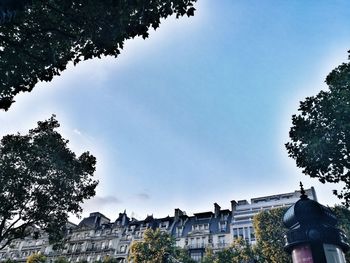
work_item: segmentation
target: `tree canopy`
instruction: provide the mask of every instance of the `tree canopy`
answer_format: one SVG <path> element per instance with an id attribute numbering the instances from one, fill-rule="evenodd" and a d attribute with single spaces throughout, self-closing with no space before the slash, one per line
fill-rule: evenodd
<path id="1" fill-rule="evenodd" d="M 95 195 L 95 189 L 99 181 L 92 179 L 95 171 L 96 159 L 88 152 L 84 152 L 78 157 L 67 147 L 68 141 L 61 136 L 56 129 L 60 126 L 54 115 L 50 119 L 38 122 L 38 126 L 30 130 L 28 134 L 23 135 L 19 133 L 4 136 L 0 142 L 0 247 L 5 247 L 14 239 L 24 237 L 29 234 L 28 229 L 32 227 L 37 227 L 49 233 L 49 241 L 54 242 L 60 240 L 63 236 L 69 213 L 77 214 L 82 211 L 80 204 L 85 200 Z"/>
<path id="2" fill-rule="evenodd" d="M 287 254 L 284 250 L 285 241 L 284 236 L 287 231 L 283 224 L 283 216 L 287 210 L 287 208 L 277 208 L 267 211 L 263 211 L 256 215 L 253 220 L 253 224 L 256 233 L 257 245 L 253 248 L 259 263 L 291 263 L 292 261 L 291 256 Z M 343 206 L 336 206 L 330 209 L 336 214 L 338 221 L 338 226 L 349 238 L 350 234 L 350 210 Z M 350 262 L 350 250 L 345 254 L 347 262 Z"/>
<path id="3" fill-rule="evenodd" d="M 54 76 L 66 69 L 68 63 L 73 62 L 75 66 L 79 61 L 104 56 L 118 56 L 123 48 L 125 40 L 140 36 L 147 39 L 151 27 L 155 29 L 159 27 L 162 19 L 174 14 L 177 18 L 184 15 L 192 16 L 195 10 L 194 5 L 195 0 L 80 0 L 22 0 L 23 3 L 30 2 L 30 4 L 25 5 L 11 22 L 0 24 L 0 109 L 7 110 L 14 101 L 14 96 L 21 92 L 30 92 L 39 81 L 51 81 Z"/>
<path id="4" fill-rule="evenodd" d="M 283 224 L 283 216 L 287 209 L 288 208 L 277 208 L 267 211 L 263 211 L 258 214 L 254 216 L 253 221 L 254 228 L 257 241 L 256 247 L 256 251 L 258 254 L 259 262 L 263 263 L 292 263 L 291 256 L 287 254 L 284 250 L 285 241 L 284 237 L 286 230 Z"/>
<path id="5" fill-rule="evenodd" d="M 43 255 L 38 253 L 35 253 L 31 255 L 27 258 L 26 263 L 45 263 L 46 261 L 46 256 Z"/>
<path id="6" fill-rule="evenodd" d="M 142 241 L 137 241 L 133 242 L 130 249 L 129 260 L 135 263 L 177 263 L 175 262 L 191 263 L 193 262 L 185 252 L 179 248 L 176 247 L 174 238 L 169 234 L 158 229 L 154 230 L 148 229 L 144 232 Z"/>
<path id="7" fill-rule="evenodd" d="M 341 192 L 333 191 L 337 196 L 343 200 L 345 205 L 350 206 L 350 63 L 343 63 L 329 74 L 325 80 L 330 90 L 324 91 L 320 91 L 316 96 L 308 97 L 300 103 L 299 114 L 292 116 L 292 126 L 290 132 L 290 141 L 286 145 L 289 156 L 295 159 L 297 166 L 303 169 L 303 172 L 311 177 L 318 178 L 320 182 L 338 183 L 341 182 L 345 184 Z"/>
<path id="8" fill-rule="evenodd" d="M 350 210 L 343 206 L 336 206 L 332 208 L 332 211 L 336 214 L 338 221 L 338 226 L 346 235 L 349 241 L 350 239 Z M 345 254 L 346 260 L 346 262 L 350 262 L 350 251 L 349 251 Z"/>
<path id="9" fill-rule="evenodd" d="M 213 253 L 212 249 L 207 249 L 205 254 L 201 262 L 204 263 L 251 263 L 255 262 L 256 258 L 255 252 L 250 244 L 242 238 L 239 238 L 234 240 L 230 247 L 224 249 L 215 253 Z"/>

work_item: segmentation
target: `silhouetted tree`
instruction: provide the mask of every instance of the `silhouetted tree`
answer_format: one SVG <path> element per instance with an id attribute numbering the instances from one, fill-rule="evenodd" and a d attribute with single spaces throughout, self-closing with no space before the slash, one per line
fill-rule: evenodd
<path id="1" fill-rule="evenodd" d="M 345 184 L 341 192 L 333 191 L 341 199 L 343 199 L 346 206 L 350 206 L 350 63 L 344 63 L 335 69 L 327 76 L 326 80 L 329 90 L 325 91 L 321 91 L 315 96 L 306 98 L 305 101 L 300 102 L 299 115 L 292 115 L 292 121 L 293 125 L 290 131 L 290 141 L 286 145 L 289 156 L 295 159 L 297 166 L 303 169 L 303 173 L 317 179 L 321 182 L 337 183 L 341 182 Z"/>
<path id="2" fill-rule="evenodd" d="M 332 208 L 333 212 L 336 214 L 338 221 L 338 227 L 342 230 L 343 230 L 349 240 L 350 238 L 350 210 L 347 208 L 343 206 L 334 206 L 336 207 Z M 346 258 L 346 262 L 350 262 L 350 251 L 349 251 L 345 254 Z"/>
<path id="3" fill-rule="evenodd" d="M 174 14 L 177 18 L 184 15 L 192 16 L 195 10 L 193 5 L 196 0 L 91 0 L 32 0 L 30 5 L 26 5 L 22 13 L 9 23 L 0 24 L 0 109 L 7 110 L 13 102 L 14 96 L 20 92 L 31 91 L 38 81 L 51 81 L 55 75 L 60 75 L 70 61 L 76 64 L 80 61 L 103 56 L 118 56 L 123 48 L 125 40 L 140 36 L 147 39 L 149 28 L 158 28 L 162 19 Z"/>
<path id="4" fill-rule="evenodd" d="M 92 178 L 95 170 L 96 160 L 89 152 L 84 152 L 78 158 L 67 146 L 68 140 L 64 139 L 56 130 L 60 125 L 53 115 L 50 119 L 38 123 L 37 127 L 30 130 L 28 134 L 22 135 L 18 133 L 4 136 L 0 142 L 0 248 L 7 246 L 12 240 L 30 235 L 30 227 L 38 227 L 47 232 L 51 242 L 56 242 L 62 239 L 69 213 L 77 214 L 82 211 L 80 204 L 85 200 L 95 195 L 95 188 L 99 182 Z"/>

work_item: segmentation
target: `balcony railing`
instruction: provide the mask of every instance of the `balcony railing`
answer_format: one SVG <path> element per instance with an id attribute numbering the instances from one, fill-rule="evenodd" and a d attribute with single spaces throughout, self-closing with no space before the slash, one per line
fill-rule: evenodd
<path id="1" fill-rule="evenodd" d="M 204 248 L 203 249 L 207 247 L 210 247 L 211 245 L 212 244 L 201 243 L 199 244 L 190 244 L 185 247 L 188 249 L 200 249 Z"/>

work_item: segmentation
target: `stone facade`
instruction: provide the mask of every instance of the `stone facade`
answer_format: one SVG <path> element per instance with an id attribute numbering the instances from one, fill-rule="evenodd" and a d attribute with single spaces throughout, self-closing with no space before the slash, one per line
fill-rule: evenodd
<path id="1" fill-rule="evenodd" d="M 6 248 L 0 251 L 0 260 L 3 261 L 9 258 L 24 262 L 30 254 L 39 252 L 47 256 L 49 261 L 53 261 L 57 256 L 63 256 L 72 262 L 85 261 L 92 262 L 102 260 L 107 256 L 116 258 L 118 262 L 127 262 L 128 253 L 132 242 L 142 240 L 144 231 L 148 228 L 159 229 L 170 234 L 175 238 L 177 246 L 187 249 L 191 257 L 198 261 L 203 257 L 206 248 L 211 248 L 215 251 L 228 247 L 235 238 L 241 237 L 251 243 L 256 242 L 252 222 L 253 216 L 261 211 L 294 204 L 299 199 L 300 191 L 250 199 L 250 204 L 247 200 L 231 201 L 231 209 L 223 209 L 215 202 L 213 211 L 199 213 L 189 216 L 184 212 L 177 208 L 172 217 L 158 218 L 147 216 L 143 221 L 128 217 L 126 212 L 121 213 L 113 223 L 109 218 L 98 212 L 91 213 L 89 217 L 85 218 L 77 225 L 69 224 L 66 239 L 65 249 L 58 251 L 54 251 L 48 242 L 48 238 L 43 232 L 38 239 L 31 237 L 16 241 Z M 317 200 L 314 188 L 305 190 L 310 199 Z"/>

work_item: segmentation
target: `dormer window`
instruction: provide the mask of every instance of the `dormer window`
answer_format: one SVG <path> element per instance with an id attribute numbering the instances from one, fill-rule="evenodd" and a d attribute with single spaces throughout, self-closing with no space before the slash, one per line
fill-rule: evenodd
<path id="1" fill-rule="evenodd" d="M 176 233 L 177 237 L 180 237 L 182 235 L 183 227 L 181 226 L 176 228 Z"/>
<path id="2" fill-rule="evenodd" d="M 219 224 L 219 228 L 221 232 L 225 232 L 227 227 L 227 222 L 226 221 L 224 222 L 220 222 Z"/>

